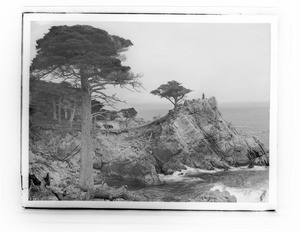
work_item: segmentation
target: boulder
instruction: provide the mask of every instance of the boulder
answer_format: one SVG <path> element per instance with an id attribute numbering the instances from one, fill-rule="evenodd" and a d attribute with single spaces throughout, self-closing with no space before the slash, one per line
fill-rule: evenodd
<path id="1" fill-rule="evenodd" d="M 95 139 L 95 145 L 96 149 L 95 151 L 94 168 L 100 170 L 103 175 L 107 177 L 115 177 L 120 178 L 125 180 L 134 181 L 140 182 L 147 185 L 151 185 L 160 184 L 158 174 L 155 167 L 157 164 L 155 158 L 146 151 L 146 147 L 139 143 L 135 141 L 125 141 L 123 138 L 121 141 L 119 136 L 100 136 Z"/>
<path id="2" fill-rule="evenodd" d="M 163 168 L 164 166 L 170 159 L 181 151 L 180 149 L 174 151 L 174 149 L 168 149 L 167 147 L 163 147 L 162 144 L 160 147 L 153 149 L 152 154 L 152 156 L 156 159 L 157 165 L 160 167 L 158 168 Z"/>
<path id="3" fill-rule="evenodd" d="M 237 202 L 237 200 L 235 196 L 230 194 L 228 191 L 225 191 L 216 190 L 212 191 L 208 191 L 202 194 L 195 199 L 195 201 L 206 202 Z"/>
<path id="4" fill-rule="evenodd" d="M 128 160 L 124 159 L 126 160 L 114 160 L 110 163 L 104 165 L 101 169 L 102 174 L 109 177 L 114 177 L 121 178 L 125 180 L 134 181 L 140 182 L 147 185 L 155 185 L 160 183 L 159 178 L 154 165 L 150 161 L 146 159 Z"/>

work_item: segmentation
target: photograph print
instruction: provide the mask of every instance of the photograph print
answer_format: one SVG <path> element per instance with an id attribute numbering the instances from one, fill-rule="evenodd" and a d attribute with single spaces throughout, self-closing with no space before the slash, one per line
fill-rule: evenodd
<path id="1" fill-rule="evenodd" d="M 64 207 L 178 209 L 271 209 L 275 196 L 274 188 L 276 180 L 276 122 L 273 118 L 276 97 L 272 83 L 274 83 L 273 37 L 274 19 L 265 17 L 187 15 L 105 14 L 51 14 L 25 13 L 23 24 L 22 123 L 22 185 L 23 207 Z"/>

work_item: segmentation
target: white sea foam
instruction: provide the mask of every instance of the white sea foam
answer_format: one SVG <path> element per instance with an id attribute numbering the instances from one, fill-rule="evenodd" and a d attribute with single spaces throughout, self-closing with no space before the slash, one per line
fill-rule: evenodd
<path id="1" fill-rule="evenodd" d="M 198 174 L 205 173 L 215 173 L 223 171 L 222 169 L 218 169 L 216 168 L 213 170 L 208 170 L 196 168 L 192 168 L 188 166 L 184 166 L 186 167 L 186 170 L 182 170 L 182 172 L 183 172 L 187 175 L 194 175 L 200 173 Z"/>
<path id="2" fill-rule="evenodd" d="M 198 181 L 202 179 L 198 177 L 194 177 L 198 174 L 207 173 L 212 173 L 210 174 L 221 172 L 225 171 L 224 170 L 215 168 L 214 170 L 208 170 L 196 168 L 192 168 L 188 166 L 184 166 L 187 168 L 185 170 L 177 171 L 170 175 L 159 174 L 159 177 L 161 181 L 166 182 L 171 182 L 190 181 Z M 248 168 L 248 166 L 243 166 L 239 167 L 233 167 L 228 170 L 229 171 L 260 171 L 267 170 L 268 167 L 260 166 L 255 166 L 252 168 Z"/>
<path id="3" fill-rule="evenodd" d="M 202 179 L 200 178 L 192 178 L 184 176 L 167 175 L 159 174 L 159 178 L 161 182 L 165 183 L 178 182 L 187 182 L 202 181 Z"/>
<path id="4" fill-rule="evenodd" d="M 199 177 L 197 177 L 197 174 L 208 173 L 214 174 L 215 173 L 221 172 L 225 171 L 221 169 L 207 170 L 202 169 L 187 167 L 189 166 L 185 166 L 186 168 L 185 170 L 177 171 L 170 175 L 159 174 L 159 179 L 163 182 L 169 183 L 172 182 L 188 182 L 199 181 L 203 180 Z M 259 166 L 255 166 L 249 170 L 248 166 L 243 166 L 241 167 L 233 167 L 228 170 L 229 171 L 258 171 L 267 170 L 267 167 Z"/>
<path id="5" fill-rule="evenodd" d="M 227 191 L 232 195 L 233 195 L 237 198 L 237 202 L 251 202 L 249 203 L 256 202 L 268 202 L 268 191 L 266 187 L 262 187 L 261 189 L 239 188 L 233 187 L 229 187 L 222 184 L 218 184 L 216 185 L 210 189 L 211 191 L 218 190 L 223 191 Z"/>
<path id="6" fill-rule="evenodd" d="M 187 170 L 176 171 L 171 175 L 169 175 L 159 174 L 159 179 L 163 182 L 182 182 L 182 181 L 186 182 L 197 181 L 201 181 L 202 179 L 198 177 L 189 177 L 187 173 L 189 173 L 190 169 L 189 166 Z"/>
<path id="7" fill-rule="evenodd" d="M 186 170 L 182 170 L 181 173 L 183 173 L 186 175 L 192 175 L 204 173 L 215 173 L 222 172 L 225 170 L 216 168 L 213 170 L 208 170 L 196 168 L 193 168 L 186 166 Z M 244 171 L 242 170 L 249 171 L 263 171 L 268 169 L 268 167 L 264 166 L 255 166 L 251 168 L 250 168 L 247 166 L 242 166 L 238 167 L 231 167 L 226 171 Z"/>

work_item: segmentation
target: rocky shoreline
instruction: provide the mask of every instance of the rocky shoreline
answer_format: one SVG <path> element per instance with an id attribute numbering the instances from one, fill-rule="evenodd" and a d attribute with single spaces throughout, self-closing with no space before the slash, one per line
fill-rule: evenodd
<path id="1" fill-rule="evenodd" d="M 247 166 L 251 169 L 254 165 L 263 166 L 268 166 L 268 151 L 257 137 L 249 137 L 241 134 L 229 123 L 224 120 L 218 108 L 215 97 L 208 99 L 202 99 L 186 101 L 178 107 L 176 114 L 172 110 L 164 117 L 145 125 L 121 131 L 110 130 L 105 132 L 95 131 L 93 143 L 94 147 L 94 182 L 99 184 L 108 191 L 115 191 L 105 184 L 105 179 L 114 177 L 139 182 L 146 185 L 157 185 L 162 184 L 159 175 L 170 175 L 176 171 L 184 170 L 188 167 L 205 170 L 227 170 L 233 167 Z M 43 180 L 48 172 L 50 176 L 50 184 L 47 188 L 35 187 L 40 189 L 30 195 L 33 200 L 58 200 L 57 194 L 63 194 L 70 199 L 86 199 L 86 194 L 76 187 L 79 173 L 80 141 L 80 132 L 72 134 L 63 134 L 50 130 L 44 130 L 42 138 L 31 146 L 30 155 L 30 174 L 35 175 L 39 180 Z M 184 201 L 213 201 L 236 202 L 235 197 L 226 192 L 214 192 L 210 191 L 193 199 L 180 199 Z M 124 200 L 152 201 L 142 192 L 131 191 L 124 189 L 115 190 L 120 194 L 113 199 Z M 47 189 L 48 193 L 40 194 Z"/>
<path id="2" fill-rule="evenodd" d="M 218 169 L 227 170 L 232 167 L 247 166 L 252 167 L 255 165 L 268 166 L 268 151 L 258 139 L 254 137 L 249 137 L 242 135 L 231 125 L 224 120 L 219 112 L 215 97 L 210 99 L 186 101 L 183 105 L 179 107 L 176 117 L 171 112 L 163 118 L 143 127 L 118 134 L 110 134 L 106 136 L 100 135 L 96 137 L 95 144 L 95 162 L 94 167 L 100 170 L 104 175 L 111 176 L 115 175 L 128 179 L 135 179 L 147 184 L 159 184 L 159 179 L 157 174 L 161 173 L 167 175 L 171 174 L 176 171 L 186 170 L 186 166 L 206 170 L 213 170 Z"/>

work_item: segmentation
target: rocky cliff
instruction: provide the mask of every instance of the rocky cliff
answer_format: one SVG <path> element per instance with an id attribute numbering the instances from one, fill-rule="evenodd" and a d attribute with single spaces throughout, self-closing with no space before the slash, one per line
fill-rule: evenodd
<path id="1" fill-rule="evenodd" d="M 94 168 L 100 170 L 104 175 L 109 177 L 113 176 L 131 180 L 137 180 L 147 184 L 158 184 L 160 181 L 158 175 L 159 173 L 168 174 L 185 169 L 189 167 L 207 170 L 221 169 L 226 170 L 235 167 L 248 165 L 250 169 L 253 165 L 264 165 L 268 166 L 268 151 L 258 138 L 246 136 L 240 133 L 229 123 L 224 120 L 218 109 L 216 98 L 186 101 L 183 105 L 179 106 L 176 115 L 171 111 L 164 117 L 160 119 L 143 126 L 123 131 L 113 131 L 105 135 L 100 132 L 95 140 L 95 159 Z"/>

